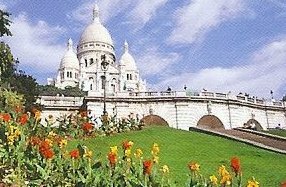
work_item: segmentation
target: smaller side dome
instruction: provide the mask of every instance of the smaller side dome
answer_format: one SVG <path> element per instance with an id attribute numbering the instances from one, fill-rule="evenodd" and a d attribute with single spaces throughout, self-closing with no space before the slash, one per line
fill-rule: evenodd
<path id="1" fill-rule="evenodd" d="M 126 69 L 131 70 L 137 70 L 136 64 L 134 59 L 130 53 L 129 52 L 129 47 L 127 41 L 125 41 L 124 46 L 124 52 L 120 60 L 120 65 L 126 66 L 125 67 Z"/>
<path id="2" fill-rule="evenodd" d="M 61 60 L 60 67 L 60 69 L 65 68 L 73 68 L 78 70 L 79 68 L 79 62 L 76 54 L 73 50 L 73 42 L 71 38 L 68 40 L 67 49 L 67 50 L 65 54 Z"/>

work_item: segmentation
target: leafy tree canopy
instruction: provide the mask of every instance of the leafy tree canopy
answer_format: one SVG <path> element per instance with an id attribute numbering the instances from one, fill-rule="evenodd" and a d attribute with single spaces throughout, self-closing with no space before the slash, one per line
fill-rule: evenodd
<path id="1" fill-rule="evenodd" d="M 50 96 L 63 95 L 69 97 L 83 97 L 87 95 L 87 93 L 81 90 L 77 87 L 66 87 L 65 89 L 61 89 L 51 85 L 39 85 L 39 95 L 46 96 Z"/>
<path id="2" fill-rule="evenodd" d="M 10 13 L 6 12 L 2 10 L 0 10 L 0 37 L 5 36 L 3 35 L 12 36 L 12 34 L 9 29 L 9 27 L 11 23 L 11 21 L 9 19 Z"/>

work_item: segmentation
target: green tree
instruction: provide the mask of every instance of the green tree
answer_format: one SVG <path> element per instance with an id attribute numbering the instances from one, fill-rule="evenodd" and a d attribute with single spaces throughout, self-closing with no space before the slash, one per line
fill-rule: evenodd
<path id="1" fill-rule="evenodd" d="M 16 65 L 18 62 L 16 59 L 15 61 L 9 46 L 3 42 L 1 42 L 0 45 L 0 80 L 2 83 L 7 82 L 9 82 L 9 79 L 12 77 L 16 70 Z"/>
<path id="2" fill-rule="evenodd" d="M 3 42 L 1 42 L 0 45 L 0 81 L 4 79 L 4 81 L 5 83 L 10 76 L 14 73 L 15 61 L 12 54 L 9 46 Z M 5 36 L 3 35 L 12 36 L 11 31 L 10 33 L 9 27 L 11 22 L 9 19 L 10 14 L 7 12 L 2 11 L 4 10 L 0 10 L 0 37 Z"/>
<path id="3" fill-rule="evenodd" d="M 26 75 L 25 72 L 21 71 L 15 73 L 10 81 L 10 85 L 12 90 L 17 92 L 18 93 L 23 95 L 25 100 L 25 106 L 26 110 L 30 110 L 36 100 L 36 99 L 39 94 L 38 84 L 35 79 L 31 76 L 30 75 Z"/>
<path id="4" fill-rule="evenodd" d="M 12 34 L 9 29 L 9 27 L 11 23 L 11 20 L 10 22 L 9 17 L 11 14 L 2 10 L 0 10 L 0 37 L 5 36 L 3 35 L 12 36 Z"/>

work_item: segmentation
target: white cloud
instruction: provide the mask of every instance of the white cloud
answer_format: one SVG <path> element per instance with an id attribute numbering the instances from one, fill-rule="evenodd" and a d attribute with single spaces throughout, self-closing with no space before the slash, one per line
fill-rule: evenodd
<path id="1" fill-rule="evenodd" d="M 278 91 L 282 89 L 286 82 L 286 75 L 285 77 L 286 68 L 285 64 L 286 60 L 286 37 L 276 40 L 263 47 L 263 48 L 254 53 L 252 57 L 248 60 L 248 64 L 244 66 L 238 66 L 230 68 L 217 67 L 215 68 L 203 69 L 198 72 L 191 73 L 187 72 L 171 77 L 153 86 L 159 88 L 167 87 L 165 85 L 172 85 L 175 89 L 182 90 L 185 83 L 190 88 L 194 90 L 200 90 L 204 87 L 210 91 L 226 92 L 231 91 L 235 93 L 245 92 L 262 97 L 269 97 L 269 90 L 273 90 L 280 99 L 285 93 L 278 93 Z"/>
<path id="2" fill-rule="evenodd" d="M 156 15 L 156 11 L 161 7 L 166 4 L 168 0 L 159 0 L 153 1 L 145 0 L 141 0 L 141 2 L 140 0 L 131 12 L 130 12 L 128 17 L 136 24 L 137 24 L 137 27 L 142 28 L 152 17 Z"/>
<path id="3" fill-rule="evenodd" d="M 127 17 L 128 21 L 131 21 L 133 27 L 141 28 L 150 20 L 152 16 L 154 16 L 158 8 L 162 7 L 168 0 L 159 0 L 153 1 L 145 0 L 139 1 L 129 0 L 125 0 L 124 3 L 120 0 L 106 0 L 104 1 L 98 1 L 98 5 L 100 9 L 100 18 L 104 23 L 108 22 L 111 18 L 115 17 L 121 13 Z M 76 9 L 70 14 L 67 16 L 78 22 L 85 24 L 89 23 L 92 19 L 92 11 L 94 6 L 96 2 L 94 0 L 90 0 L 80 6 Z"/>
<path id="4" fill-rule="evenodd" d="M 106 0 L 104 1 L 100 1 L 97 3 L 99 7 L 100 11 L 100 18 L 103 22 L 107 22 L 113 17 L 114 17 L 127 8 L 133 1 L 131 0 L 126 0 L 123 4 L 121 0 Z M 83 24 L 86 24 L 92 21 L 92 11 L 96 3 L 94 0 L 90 0 L 82 4 L 74 10 L 73 11 L 72 13 L 67 16 L 70 17 L 70 18 Z"/>
<path id="5" fill-rule="evenodd" d="M 218 0 L 214 1 L 204 0 L 193 0 L 187 5 L 177 10 L 174 15 L 175 23 L 175 28 L 172 32 L 168 40 L 172 43 L 193 43 L 202 39 L 203 39 L 206 34 L 211 30 L 218 26 L 222 23 L 236 17 L 245 10 L 245 7 L 242 0 Z"/>
<path id="6" fill-rule="evenodd" d="M 140 53 L 141 55 L 142 56 L 138 56 L 137 61 L 138 67 L 142 76 L 147 77 L 145 76 L 150 76 L 158 74 L 160 74 L 160 76 L 164 76 L 164 72 L 168 71 L 167 69 L 171 67 L 173 64 L 179 60 L 179 55 L 176 53 L 164 54 L 158 51 L 157 48 L 153 47 L 149 48 L 145 51 Z"/>
<path id="7" fill-rule="evenodd" d="M 56 43 L 59 38 L 65 31 L 64 29 L 58 26 L 53 27 L 49 25 L 44 21 L 39 21 L 35 24 L 32 24 L 24 13 L 23 13 L 13 19 L 13 23 L 11 26 L 12 37 L 6 37 L 5 39 L 11 48 L 13 53 L 15 57 L 19 58 L 20 64 L 20 68 L 24 70 L 28 73 L 38 74 L 43 73 L 55 73 L 59 65 L 60 60 L 64 53 L 65 47 Z"/>

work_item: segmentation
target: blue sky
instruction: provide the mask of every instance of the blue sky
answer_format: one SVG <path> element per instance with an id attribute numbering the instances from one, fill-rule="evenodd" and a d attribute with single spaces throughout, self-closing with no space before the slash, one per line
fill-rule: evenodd
<path id="1" fill-rule="evenodd" d="M 71 1 L 66 0 L 56 1 L 32 0 L 0 0 L 0 7 L 5 9 L 12 13 L 13 24 L 11 30 L 15 36 L 3 39 L 11 46 L 14 55 L 20 59 L 20 68 L 32 75 L 42 84 L 46 84 L 46 78 L 55 76 L 61 59 L 65 51 L 68 38 L 72 38 L 76 45 L 83 30 L 92 19 L 92 10 L 96 2 L 99 6 L 102 22 L 111 34 L 115 45 L 117 60 L 122 56 L 124 39 L 129 42 L 130 52 L 134 57 L 143 79 L 147 80 L 148 88 L 155 90 L 165 90 L 169 86 L 176 90 L 182 90 L 185 84 L 191 90 L 199 91 L 204 88 L 210 91 L 221 92 L 231 91 L 235 94 L 241 92 L 265 98 L 270 98 L 270 90 L 273 90 L 275 98 L 280 99 L 286 92 L 286 0 L 158 0 L 154 1 L 146 0 L 135 1 L 131 0 L 105 0 L 97 1 L 93 0 Z"/>

